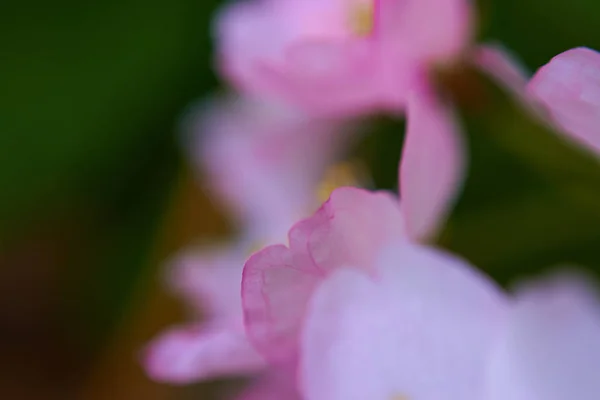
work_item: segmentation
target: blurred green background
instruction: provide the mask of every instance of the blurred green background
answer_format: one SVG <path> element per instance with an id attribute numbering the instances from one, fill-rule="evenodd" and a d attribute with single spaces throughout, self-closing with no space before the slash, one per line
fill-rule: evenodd
<path id="1" fill-rule="evenodd" d="M 127 0 L 84 3 L 75 0 L 27 1 L 4 0 L 0 5 L 0 275 L 0 399 L 148 399 L 209 398 L 208 387 L 175 388 L 148 382 L 137 364 L 138 352 L 144 341 L 170 322 L 180 319 L 179 303 L 160 290 L 160 270 L 165 257 L 195 237 L 224 231 L 224 222 L 195 181 L 179 147 L 179 120 L 189 103 L 209 95 L 219 87 L 212 68 L 210 21 L 218 0 Z M 577 262 L 596 269 L 600 264 L 600 171 L 594 158 L 563 145 L 516 109 L 509 98 L 495 91 L 483 110 L 463 110 L 472 155 L 470 173 L 464 193 L 441 239 L 441 244 L 471 259 L 506 284 L 550 265 Z M 600 3 L 596 0 L 483 0 L 479 2 L 481 39 L 501 41 L 533 71 L 565 49 L 581 45 L 600 49 Z M 401 141 L 402 121 L 382 121 L 358 150 L 369 163 L 379 187 L 393 187 Z"/>

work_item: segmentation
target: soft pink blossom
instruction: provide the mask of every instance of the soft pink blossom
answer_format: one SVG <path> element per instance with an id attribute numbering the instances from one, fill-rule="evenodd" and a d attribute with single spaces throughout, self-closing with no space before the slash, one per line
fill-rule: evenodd
<path id="1" fill-rule="evenodd" d="M 591 400 L 600 397 L 600 296 L 581 276 L 563 276 L 523 286 L 514 296 L 509 296 L 467 262 L 437 250 L 405 242 L 400 242 L 383 248 L 373 274 L 357 268 L 340 268 L 328 275 L 315 290 L 306 310 L 300 337 L 299 367 L 302 392 L 306 400 L 366 399 L 475 400 Z"/>
<path id="2" fill-rule="evenodd" d="M 255 255 L 246 263 L 242 289 L 245 318 L 250 338 L 260 351 L 270 359 L 292 357 L 297 346 L 297 335 L 307 301 L 315 287 L 329 271 L 341 266 L 372 267 L 375 253 L 385 242 L 398 237 L 420 240 L 430 239 L 437 233 L 448 214 L 462 185 L 465 167 L 464 148 L 458 127 L 450 109 L 427 90 L 421 89 L 410 97 L 408 104 L 409 115 L 407 137 L 400 166 L 400 192 L 402 211 L 397 199 L 383 193 L 374 194 L 348 188 L 335 190 L 328 202 L 310 218 L 295 225 L 289 233 L 290 248 L 282 245 L 269 247 Z"/>
<path id="3" fill-rule="evenodd" d="M 343 126 L 336 122 L 311 118 L 295 109 L 250 98 L 231 96 L 217 101 L 202 109 L 192 125 L 193 142 L 191 158 L 198 163 L 199 170 L 203 173 L 206 183 L 219 204 L 224 203 L 236 217 L 243 230 L 253 230 L 262 240 L 285 237 L 285 233 L 294 222 L 307 215 L 318 206 L 315 194 L 316 188 L 323 175 L 324 170 L 339 156 L 350 136 Z"/>
<path id="4" fill-rule="evenodd" d="M 203 108 L 192 124 L 193 134 L 200 130 L 201 137 L 192 139 L 195 143 L 193 157 L 200 155 L 199 162 L 212 193 L 219 202 L 224 202 L 235 214 L 241 233 L 227 245 L 201 247 L 195 250 L 183 252 L 169 269 L 168 281 L 173 291 L 182 296 L 194 313 L 190 323 L 172 328 L 152 341 L 146 350 L 144 364 L 150 376 L 157 380 L 183 383 L 230 375 L 252 374 L 265 369 L 265 361 L 248 341 L 244 327 L 240 293 L 243 264 L 251 253 L 266 245 L 286 242 L 286 232 L 298 218 L 311 214 L 318 204 L 319 181 L 342 147 L 337 135 L 341 126 L 335 123 L 311 119 L 291 109 L 270 105 L 247 98 L 230 97 Z"/>
<path id="5" fill-rule="evenodd" d="M 403 211 L 396 199 L 384 193 L 373 194 L 355 189 L 337 189 L 327 203 L 310 218 L 295 225 L 289 232 L 289 248 L 283 245 L 268 247 L 251 258 L 245 266 L 242 290 L 245 318 L 250 338 L 261 352 L 271 359 L 292 357 L 296 348 L 298 332 L 306 303 L 317 283 L 330 271 L 340 266 L 371 267 L 376 250 L 391 238 L 408 237 L 414 240 L 425 240 L 434 236 L 442 225 L 460 189 L 464 176 L 464 148 L 458 128 L 450 110 L 427 91 L 422 90 L 410 97 L 408 129 L 403 158 L 400 167 L 400 193 Z"/>
<path id="6" fill-rule="evenodd" d="M 518 291 L 514 306 L 509 315 L 505 329 L 494 347 L 488 371 L 489 380 L 486 400 L 594 400 L 600 398 L 600 381 L 597 376 L 600 371 L 600 300 L 596 291 L 581 277 L 558 277 L 551 281 L 544 281 L 529 285 Z"/>
<path id="7" fill-rule="evenodd" d="M 375 274 L 366 274 L 364 270 L 341 268 L 333 272 L 317 289 L 309 305 L 301 336 L 300 374 L 305 400 L 382 400 L 405 399 L 432 400 L 479 400 L 484 398 L 488 355 L 503 325 L 509 300 L 496 285 L 463 260 L 435 250 L 403 242 L 398 242 L 383 249 L 374 266 Z"/>
<path id="8" fill-rule="evenodd" d="M 385 108 L 401 110 L 415 81 L 421 79 L 433 64 L 448 62 L 457 56 L 468 43 L 472 35 L 471 2 L 467 0 L 245 0 L 227 5 L 217 19 L 215 29 L 217 44 L 217 62 L 220 70 L 235 86 L 260 97 L 285 101 L 319 113 L 349 114 Z"/>
<path id="9" fill-rule="evenodd" d="M 529 73 L 516 56 L 503 46 L 496 43 L 481 45 L 474 49 L 471 58 L 474 65 L 493 78 L 500 85 L 516 95 L 518 99 L 522 100 L 525 95 L 525 88 L 529 79 Z"/>
<path id="10" fill-rule="evenodd" d="M 572 139 L 597 153 L 600 153 L 600 53 L 587 48 L 574 48 L 556 56 L 547 64 L 539 69 L 528 84 L 527 89 L 530 96 L 543 104 L 558 127 Z"/>
<path id="11" fill-rule="evenodd" d="M 295 365 L 287 364 L 279 365 L 269 369 L 258 377 L 239 395 L 235 397 L 235 400 L 301 400 L 302 398 L 297 388 Z"/>
<path id="12" fill-rule="evenodd" d="M 408 104 L 408 123 L 399 172 L 399 186 L 401 199 L 408 231 L 413 239 L 424 240 L 435 236 L 445 221 L 462 187 L 466 169 L 466 149 L 460 128 L 451 110 L 432 95 L 422 92 L 410 97 Z"/>
<path id="13" fill-rule="evenodd" d="M 379 248 L 389 242 L 406 240 L 405 220 L 397 198 L 385 192 L 370 192 L 354 188 L 341 188 L 334 191 L 328 201 L 311 217 L 296 224 L 289 232 L 289 247 L 282 245 L 270 246 L 254 254 L 245 264 L 242 285 L 242 299 L 248 335 L 258 350 L 272 361 L 287 360 L 296 356 L 298 339 L 307 304 L 315 289 L 331 272 L 343 267 L 355 267 L 369 271 L 373 269 Z"/>
<path id="14" fill-rule="evenodd" d="M 501 85 L 509 90 L 521 104 L 531 112 L 533 117 L 540 119 L 568 140 L 600 155 L 600 53 L 587 48 L 575 48 L 564 52 L 556 56 L 536 72 L 531 79 L 515 57 L 499 46 L 483 46 L 477 50 L 474 56 L 475 63 L 484 71 L 489 74 Z"/>
<path id="15" fill-rule="evenodd" d="M 276 101 L 285 101 L 299 106 L 311 113 L 344 116 L 389 110 L 397 114 L 407 109 L 408 129 L 400 169 L 401 196 L 406 198 L 411 227 L 416 238 L 427 239 L 434 236 L 453 204 L 462 187 L 466 161 L 460 129 L 449 107 L 436 97 L 429 78 L 432 65 L 454 61 L 469 43 L 473 29 L 470 0 L 307 0 L 244 0 L 227 6 L 216 21 L 217 56 L 220 69 L 238 87 L 254 95 Z"/>
<path id="16" fill-rule="evenodd" d="M 242 375 L 262 370 L 265 366 L 264 360 L 248 342 L 243 325 L 240 294 L 242 266 L 247 255 L 242 248 L 226 248 L 216 250 L 184 254 L 177 259 L 171 267 L 169 280 L 173 290 L 184 297 L 195 315 L 190 323 L 170 328 L 152 341 L 148 346 L 145 355 L 144 364 L 149 375 L 155 380 L 182 383 L 213 378 L 224 375 Z M 204 319 L 200 319 L 200 314 L 204 314 Z"/>

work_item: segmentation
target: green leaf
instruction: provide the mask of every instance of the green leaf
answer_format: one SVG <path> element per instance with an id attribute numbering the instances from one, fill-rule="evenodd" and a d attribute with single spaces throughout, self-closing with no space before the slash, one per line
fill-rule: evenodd
<path id="1" fill-rule="evenodd" d="M 592 267 L 600 267 L 600 253 L 590 258 L 592 251 L 600 241 L 600 163 L 595 155 L 571 143 L 561 134 L 551 129 L 548 121 L 543 121 L 524 108 L 509 95 L 478 75 L 486 91 L 485 106 L 479 110 L 464 113 L 471 156 L 469 174 L 464 191 L 440 241 L 443 246 L 466 257 L 504 282 L 513 281 L 516 276 L 540 271 L 558 264 L 582 264 Z"/>

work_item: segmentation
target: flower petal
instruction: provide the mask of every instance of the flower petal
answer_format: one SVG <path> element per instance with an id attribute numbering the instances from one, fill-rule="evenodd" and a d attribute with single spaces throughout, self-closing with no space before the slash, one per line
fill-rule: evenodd
<path id="1" fill-rule="evenodd" d="M 500 84 L 505 87 L 519 99 L 525 101 L 525 89 L 529 79 L 529 75 L 526 71 L 524 66 L 517 60 L 515 56 L 502 46 L 498 44 L 489 44 L 476 47 L 473 57 L 473 62 L 484 72 L 488 74 Z"/>
<path id="2" fill-rule="evenodd" d="M 600 370 L 600 302 L 595 293 L 582 280 L 570 278 L 541 283 L 527 289 L 518 294 L 515 309 L 509 315 L 507 329 L 495 350 L 490 369 L 490 385 L 487 400 L 592 400 L 600 397 L 600 382 L 597 375 Z"/>
<path id="3" fill-rule="evenodd" d="M 368 41 L 348 41 L 306 40 L 289 46 L 285 54 L 285 63 L 277 66 L 265 64 L 262 70 L 279 89 L 280 96 L 290 102 L 316 115 L 345 117 L 366 114 L 397 98 L 393 91 L 400 88 L 390 87 L 378 71 L 379 65 L 374 62 L 378 54 Z"/>
<path id="4" fill-rule="evenodd" d="M 555 122 L 566 131 L 568 137 L 599 154 L 600 148 L 600 53 L 586 48 L 575 48 L 562 53 L 555 57 L 547 64 L 538 70 L 527 87 L 529 94 L 546 106 Z"/>
<path id="5" fill-rule="evenodd" d="M 261 369 L 265 366 L 264 361 L 247 340 L 243 329 L 222 327 L 206 329 L 196 325 L 192 325 L 172 329 L 150 343 L 145 353 L 144 365 L 148 374 L 153 380 L 182 384 L 200 380 L 209 379 L 224 375 L 238 375 L 247 374 Z"/>
<path id="6" fill-rule="evenodd" d="M 292 108 L 251 98 L 236 98 L 232 97 L 211 103 L 194 115 L 193 138 L 194 142 L 192 158 L 202 164 L 198 166 L 206 175 L 209 188 L 235 215 L 241 224 L 253 230 L 254 234 L 276 242 L 283 238 L 292 224 L 307 214 L 308 210 L 316 208 L 314 192 L 327 167 L 337 156 L 348 136 L 343 126 L 338 122 L 313 118 Z"/>
<path id="7" fill-rule="evenodd" d="M 407 94 L 416 76 L 422 76 L 436 63 L 443 63 L 456 58 L 467 45 L 472 35 L 471 4 L 469 0 L 348 1 L 344 0 L 300 1 L 249 0 L 228 7 L 217 17 L 216 32 L 219 70 L 238 88 L 247 93 L 294 105 L 318 115 L 345 116 L 384 110 L 403 111 L 406 105 Z"/>
<path id="8" fill-rule="evenodd" d="M 301 380 L 305 397 L 309 400 L 389 399 L 400 398 L 427 400 L 473 400 L 482 398 L 484 382 L 484 371 L 490 347 L 503 320 L 506 300 L 499 289 L 464 262 L 446 254 L 417 246 L 400 244 L 386 250 L 382 256 L 376 280 L 356 270 L 338 270 L 319 286 L 310 304 L 302 337 Z"/>
<path id="9" fill-rule="evenodd" d="M 260 377 L 255 380 L 240 396 L 236 397 L 236 400 L 301 400 L 300 394 L 298 393 L 294 371 L 286 366 L 278 366 L 269 369 Z"/>
<path id="10" fill-rule="evenodd" d="M 337 268 L 344 267 L 354 267 L 368 269 L 374 265 L 378 253 L 384 245 L 406 239 L 405 226 L 405 217 L 398 199 L 389 193 L 385 192 L 372 192 L 361 189 L 347 187 L 335 190 L 329 199 L 311 219 L 315 223 L 308 239 L 308 248 L 311 256 L 316 265 L 323 271 L 332 271 Z"/>
<path id="11" fill-rule="evenodd" d="M 399 183 L 401 200 L 405 213 L 408 235 L 419 241 L 435 235 L 444 221 L 461 189 L 465 174 L 465 147 L 460 133 L 460 129 L 451 112 L 425 93 L 413 95 L 409 101 L 408 114 L 408 124 L 399 173 L 400 179 Z"/>
<path id="12" fill-rule="evenodd" d="M 473 33 L 472 14 L 472 2 L 468 0 L 410 0 L 406 1 L 386 0 L 378 0 L 379 12 L 379 37 L 385 44 L 384 50 L 389 52 L 395 49 L 400 51 L 404 56 L 412 59 L 416 58 L 422 62 L 443 62 L 456 56 L 467 46 Z"/>
<path id="13" fill-rule="evenodd" d="M 253 255 L 247 262 L 244 268 L 242 287 L 242 298 L 244 314 L 244 319 L 249 338 L 259 351 L 271 361 L 289 360 L 295 356 L 297 333 L 304 314 L 306 299 L 308 299 L 320 277 L 310 265 L 299 263 L 295 264 L 292 251 L 282 245 L 275 245 L 266 248 Z"/>
<path id="14" fill-rule="evenodd" d="M 242 271 L 247 251 L 246 246 L 232 246 L 219 248 L 206 248 L 198 250 L 185 250 L 173 260 L 168 271 L 167 280 L 172 289 L 178 294 L 183 296 L 195 311 L 203 311 L 212 320 L 233 321 L 241 321 L 242 317 L 241 306 L 241 301 L 239 296 L 242 277 Z"/>
<path id="15" fill-rule="evenodd" d="M 404 222 L 397 199 L 386 193 L 376 193 L 354 188 L 339 188 L 334 191 L 328 201 L 311 217 L 295 225 L 289 233 L 290 249 L 283 246 L 271 246 L 252 256 L 245 265 L 242 287 L 243 305 L 246 325 L 249 336 L 259 351 L 271 360 L 283 360 L 296 357 L 298 338 L 307 305 L 316 285 L 331 271 L 340 267 L 351 266 L 368 270 L 374 265 L 378 250 L 387 243 L 405 239 Z"/>

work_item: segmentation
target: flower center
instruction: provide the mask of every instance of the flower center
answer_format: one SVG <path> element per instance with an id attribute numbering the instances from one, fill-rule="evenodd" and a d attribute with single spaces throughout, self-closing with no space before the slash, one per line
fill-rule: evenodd
<path id="1" fill-rule="evenodd" d="M 256 240 L 250 244 L 246 250 L 245 255 L 246 258 L 248 258 L 257 252 L 268 246 L 270 243 L 265 240 Z"/>
<path id="2" fill-rule="evenodd" d="M 350 162 L 334 164 L 326 171 L 322 180 L 317 187 L 316 194 L 317 200 L 321 203 L 327 201 L 330 196 L 332 191 L 340 187 L 347 186 L 360 186 L 360 182 L 364 180 L 364 173 L 361 173 L 360 166 Z"/>
<path id="3" fill-rule="evenodd" d="M 352 0 L 352 3 L 350 7 L 349 20 L 350 28 L 353 33 L 359 36 L 368 36 L 373 30 L 374 25 L 375 9 L 374 0 Z"/>

